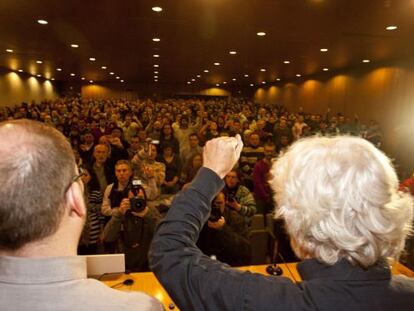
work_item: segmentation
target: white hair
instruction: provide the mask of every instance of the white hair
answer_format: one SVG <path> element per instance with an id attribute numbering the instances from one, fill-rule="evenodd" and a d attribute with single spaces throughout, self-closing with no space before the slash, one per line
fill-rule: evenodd
<path id="1" fill-rule="evenodd" d="M 389 158 L 367 141 L 358 137 L 338 136 L 333 138 L 321 137 L 313 137 L 300 140 L 293 145 L 272 164 L 270 184 L 275 194 L 276 207 L 276 217 L 285 218 L 287 231 L 293 239 L 293 247 L 298 256 L 302 258 L 309 256 L 327 264 L 331 265 L 344 258 L 354 264 L 367 267 L 382 259 L 397 258 L 404 246 L 405 239 L 410 232 L 413 216 L 413 202 L 409 195 L 398 192 L 398 179 Z"/>

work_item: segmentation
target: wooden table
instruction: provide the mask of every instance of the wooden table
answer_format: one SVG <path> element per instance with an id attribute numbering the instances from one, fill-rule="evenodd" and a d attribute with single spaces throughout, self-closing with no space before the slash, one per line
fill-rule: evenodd
<path id="1" fill-rule="evenodd" d="M 152 272 L 146 272 L 142 273 L 125 274 L 114 276 L 104 276 L 101 281 L 102 281 L 109 286 L 124 291 L 140 291 L 156 298 L 163 303 L 166 310 L 169 310 L 169 307 L 173 302 L 165 290 L 158 281 Z M 286 264 L 277 264 L 283 269 L 283 276 L 287 277 L 293 280 L 300 281 L 301 278 L 296 269 L 296 263 L 290 263 Z M 394 275 L 402 274 L 410 277 L 414 277 L 414 272 L 403 265 L 398 263 L 391 268 Z M 249 266 L 238 268 L 240 270 L 267 275 L 266 270 L 267 265 L 259 265 L 257 266 Z M 123 285 L 122 282 L 127 279 L 133 279 L 134 283 L 129 286 Z M 179 310 L 176 306 L 174 310 Z"/>

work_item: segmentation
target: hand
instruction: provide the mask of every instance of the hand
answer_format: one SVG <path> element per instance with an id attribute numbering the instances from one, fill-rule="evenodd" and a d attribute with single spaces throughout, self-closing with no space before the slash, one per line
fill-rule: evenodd
<path id="1" fill-rule="evenodd" d="M 207 223 L 208 227 L 212 228 L 210 229 L 221 230 L 225 224 L 225 220 L 223 216 L 221 216 L 219 220 L 215 222 L 208 221 Z"/>
<path id="2" fill-rule="evenodd" d="M 121 202 L 119 209 L 119 210 L 122 215 L 126 215 L 125 214 L 130 208 L 130 202 L 128 198 L 124 198 Z"/>
<path id="3" fill-rule="evenodd" d="M 239 134 L 234 137 L 222 137 L 213 139 L 207 142 L 204 148 L 203 157 L 204 161 L 203 166 L 212 170 L 221 178 L 224 178 L 231 170 L 237 162 L 240 156 L 243 147 L 243 143 Z"/>
<path id="4" fill-rule="evenodd" d="M 110 139 L 111 144 L 119 148 L 123 148 L 123 146 L 119 138 L 117 137 L 113 137 L 115 138 L 111 138 L 111 141 Z"/>
<path id="5" fill-rule="evenodd" d="M 150 167 L 148 166 L 144 166 L 143 168 L 143 172 L 146 177 L 149 178 L 154 178 L 155 176 L 154 170 Z"/>
<path id="6" fill-rule="evenodd" d="M 226 205 L 233 209 L 237 211 L 240 211 L 241 207 L 241 205 L 235 200 L 231 201 L 226 201 Z"/>

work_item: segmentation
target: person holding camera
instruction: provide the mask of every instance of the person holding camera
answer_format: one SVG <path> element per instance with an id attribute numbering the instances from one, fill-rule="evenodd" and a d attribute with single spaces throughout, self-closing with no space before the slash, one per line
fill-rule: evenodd
<path id="1" fill-rule="evenodd" d="M 201 231 L 197 244 L 201 251 L 208 256 L 214 256 L 220 261 L 228 264 L 232 266 L 238 266 L 249 265 L 251 261 L 251 247 L 245 231 L 246 225 L 244 224 L 245 220 L 240 214 L 226 205 L 225 196 L 223 192 L 219 192 L 212 203 L 212 208 L 210 216 L 207 222 Z"/>
<path id="2" fill-rule="evenodd" d="M 241 184 L 240 179 L 240 174 L 237 169 L 233 168 L 225 177 L 225 186 L 223 190 L 225 197 L 225 202 L 228 207 L 233 210 L 237 212 L 245 218 L 245 222 L 246 228 L 245 227 L 246 237 L 248 234 L 248 229 L 251 223 L 252 218 L 256 212 L 256 203 L 252 194 L 249 189 Z"/>
<path id="3" fill-rule="evenodd" d="M 147 205 L 146 191 L 139 180 L 135 180 L 131 181 L 132 171 L 128 162 L 121 160 L 116 164 L 116 173 L 118 182 L 113 184 L 109 185 L 105 193 L 104 203 L 102 212 L 106 215 L 111 215 L 110 221 L 106 224 L 103 235 L 104 241 L 107 245 L 113 245 L 115 247 L 121 238 L 121 248 L 125 253 L 126 269 L 134 272 L 144 271 L 148 271 L 148 262 L 147 255 L 148 251 L 156 225 L 160 219 L 160 213 L 154 208 L 149 208 Z"/>

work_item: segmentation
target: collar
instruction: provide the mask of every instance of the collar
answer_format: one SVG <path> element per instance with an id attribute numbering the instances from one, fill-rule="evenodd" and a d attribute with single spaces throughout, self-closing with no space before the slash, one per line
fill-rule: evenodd
<path id="1" fill-rule="evenodd" d="M 77 256 L 59 257 L 31 258 L 12 257 L 6 256 L 0 256 L 0 282 L 16 284 L 36 284 L 56 282 L 67 281 L 78 279 L 83 279 L 87 277 L 86 270 L 86 257 Z"/>
<path id="2" fill-rule="evenodd" d="M 319 262 L 315 259 L 309 259 L 299 263 L 298 262 L 297 269 L 303 280 L 309 280 L 327 278 L 334 280 L 384 280 L 391 279 L 391 271 L 389 266 L 385 261 L 381 261 L 367 268 L 363 268 L 357 265 L 353 265 L 344 259 L 339 261 L 333 265 L 327 265 Z"/>

